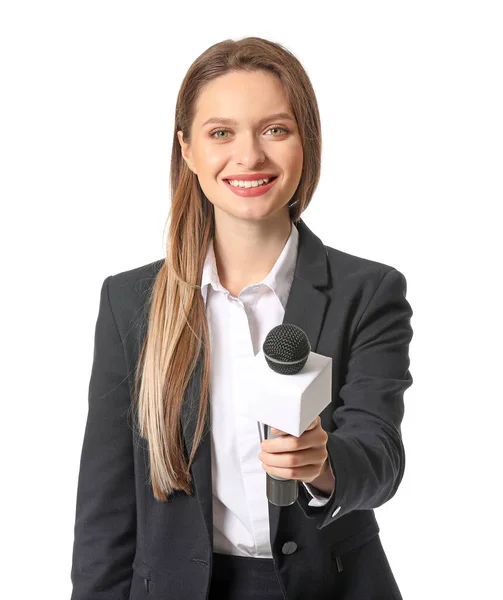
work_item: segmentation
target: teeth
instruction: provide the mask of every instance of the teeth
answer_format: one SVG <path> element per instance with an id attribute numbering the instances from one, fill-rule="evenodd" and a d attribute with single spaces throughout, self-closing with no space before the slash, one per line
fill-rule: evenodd
<path id="1" fill-rule="evenodd" d="M 263 184 L 270 182 L 273 178 L 272 177 L 268 179 L 261 179 L 254 181 L 231 180 L 228 180 L 230 184 L 234 186 L 235 187 L 240 187 L 245 188 L 256 187 Z"/>

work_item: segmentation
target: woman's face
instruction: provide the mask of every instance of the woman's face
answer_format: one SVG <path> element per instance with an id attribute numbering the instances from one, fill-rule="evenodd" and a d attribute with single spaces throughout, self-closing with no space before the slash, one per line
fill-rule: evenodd
<path id="1" fill-rule="evenodd" d="M 296 122 L 280 80 L 272 74 L 260 70 L 252 73 L 238 72 L 228 73 L 215 79 L 204 87 L 198 100 L 191 132 L 190 144 L 183 142 L 182 131 L 177 132 L 183 156 L 189 167 L 198 177 L 202 190 L 215 209 L 215 218 L 219 219 L 224 214 L 232 219 L 257 220 L 288 217 L 288 203 L 298 186 L 301 177 L 303 162 L 303 150 Z M 233 175 L 238 175 L 257 174 L 257 180 L 264 174 L 272 174 L 277 176 L 275 183 L 264 194 L 248 196 L 236 195 L 224 180 Z M 206 122 L 214 118 L 223 118 L 231 120 L 225 124 L 214 121 Z M 272 116 L 284 112 L 286 116 Z"/>

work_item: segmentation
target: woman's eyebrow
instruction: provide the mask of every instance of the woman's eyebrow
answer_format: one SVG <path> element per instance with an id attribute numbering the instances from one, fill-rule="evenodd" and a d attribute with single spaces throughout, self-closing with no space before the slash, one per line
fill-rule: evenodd
<path id="1" fill-rule="evenodd" d="M 278 119 L 285 119 L 290 120 L 295 122 L 295 120 L 289 113 L 281 112 L 270 115 L 259 120 L 257 124 L 260 126 L 266 122 Z M 211 117 L 204 122 L 201 127 L 203 127 L 210 123 L 215 123 L 227 125 L 236 125 L 237 121 L 233 119 L 229 118 L 221 117 Z"/>

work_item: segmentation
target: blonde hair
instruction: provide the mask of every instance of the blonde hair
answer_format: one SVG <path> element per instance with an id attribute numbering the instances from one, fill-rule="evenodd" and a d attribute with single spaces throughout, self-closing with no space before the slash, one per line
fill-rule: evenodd
<path id="1" fill-rule="evenodd" d="M 215 78 L 233 71 L 252 72 L 260 69 L 276 75 L 282 83 L 298 126 L 303 148 L 303 170 L 299 184 L 289 203 L 290 220 L 296 222 L 308 205 L 319 181 L 321 157 L 321 128 L 317 101 L 308 75 L 297 58 L 282 45 L 257 37 L 248 37 L 237 41 L 226 40 L 211 46 L 192 63 L 182 83 L 177 98 L 170 173 L 171 195 L 170 224 L 165 258 L 157 274 L 147 301 L 148 319 L 135 376 L 135 402 L 138 431 L 148 442 L 150 478 L 155 498 L 164 502 L 176 490 L 182 490 L 191 496 L 191 482 L 190 468 L 203 434 L 205 421 L 209 407 L 210 355 L 208 325 L 200 286 L 204 261 L 214 233 L 214 207 L 204 195 L 196 176 L 187 166 L 182 156 L 177 131 L 182 130 L 184 140 L 189 143 L 196 102 L 205 85 Z M 184 447 L 180 417 L 185 392 L 201 352 L 203 356 L 201 378 L 201 393 L 194 439 L 188 462 Z"/>

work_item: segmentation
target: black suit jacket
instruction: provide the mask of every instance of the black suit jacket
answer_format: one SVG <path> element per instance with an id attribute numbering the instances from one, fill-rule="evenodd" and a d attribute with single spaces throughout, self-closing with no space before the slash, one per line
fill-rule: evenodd
<path id="1" fill-rule="evenodd" d="M 283 322 L 299 325 L 307 334 L 313 351 L 333 358 L 332 401 L 321 413 L 321 423 L 328 435 L 327 449 L 336 480 L 336 491 L 324 507 L 308 507 L 309 495 L 299 482 L 299 498 L 292 506 L 278 507 L 269 503 L 270 540 L 277 573 L 288 600 L 333 599 L 344 577 L 347 590 L 351 584 L 348 578 L 364 577 L 377 568 L 383 557 L 369 553 L 365 570 L 352 571 L 347 566 L 356 549 L 378 535 L 379 527 L 373 511 L 394 496 L 404 474 L 405 456 L 400 427 L 404 411 L 403 392 L 413 383 L 409 369 L 409 343 L 412 339 L 411 308 L 406 298 L 406 279 L 396 268 L 326 247 L 302 220 L 298 220 L 299 248 L 295 272 Z M 82 449 L 77 493 L 72 566 L 73 600 L 162 598 L 206 600 L 212 574 L 212 488 L 210 435 L 205 436 L 191 470 L 195 492 L 191 497 L 179 490 L 166 504 L 155 500 L 148 479 L 148 442 L 134 431 L 129 412 L 134 373 L 146 324 L 145 304 L 152 284 L 164 259 L 108 277 L 103 282 L 95 333 L 94 355 L 89 388 L 89 408 Z M 184 399 L 181 419 L 186 452 L 190 453 L 195 430 L 201 361 L 201 356 Z"/>

